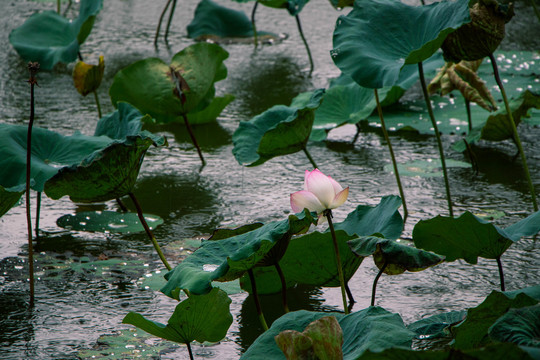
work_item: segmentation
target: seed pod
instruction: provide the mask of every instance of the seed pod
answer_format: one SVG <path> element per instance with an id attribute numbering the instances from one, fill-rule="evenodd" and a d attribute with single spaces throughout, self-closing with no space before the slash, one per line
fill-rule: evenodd
<path id="1" fill-rule="evenodd" d="M 504 37 L 505 33 L 505 25 L 514 15 L 514 10 L 513 3 L 506 5 L 501 5 L 495 0 L 481 0 L 470 9 L 471 22 L 463 25 L 447 37 L 441 47 L 443 51 L 444 56 L 447 61 L 458 62 L 462 60 L 477 60 L 488 56 L 495 51 Z"/>

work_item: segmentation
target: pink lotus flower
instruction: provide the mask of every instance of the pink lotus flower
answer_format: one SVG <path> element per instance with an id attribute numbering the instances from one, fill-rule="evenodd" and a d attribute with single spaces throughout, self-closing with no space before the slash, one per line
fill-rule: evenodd
<path id="1" fill-rule="evenodd" d="M 328 209 L 334 209 L 342 205 L 348 197 L 349 187 L 343 189 L 342 186 L 330 177 L 325 175 L 317 169 L 310 172 L 306 169 L 304 183 L 304 190 L 293 193 L 290 196 L 291 207 L 296 214 L 306 208 L 310 211 L 315 212 L 319 215 L 319 220 L 323 216 L 323 212 Z"/>

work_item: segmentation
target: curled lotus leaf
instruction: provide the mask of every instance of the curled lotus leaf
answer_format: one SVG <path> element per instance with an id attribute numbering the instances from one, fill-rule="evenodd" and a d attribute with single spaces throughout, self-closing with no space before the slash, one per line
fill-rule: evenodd
<path id="1" fill-rule="evenodd" d="M 76 60 L 80 45 L 84 42 L 90 33 L 94 23 L 96 16 L 102 8 L 102 0 L 82 0 L 78 17 L 72 21 L 61 16 L 54 11 L 47 11 L 36 13 L 26 20 L 24 24 L 12 31 L 9 36 L 9 40 L 20 56 L 26 61 L 39 62 L 41 69 L 50 70 L 59 62 L 68 63 Z"/>
<path id="2" fill-rule="evenodd" d="M 81 95 L 85 96 L 92 92 L 96 91 L 99 87 L 101 83 L 103 77 L 105 64 L 104 63 L 104 57 L 100 55 L 98 65 L 94 65 L 85 63 L 81 61 L 77 62 L 74 68 L 73 73 L 74 86 Z"/>
<path id="3" fill-rule="evenodd" d="M 335 63 L 342 71 L 350 76 L 360 85 L 369 88 L 381 88 L 385 86 L 392 86 L 397 83 L 402 68 L 407 64 L 416 64 L 428 59 L 437 51 L 447 35 L 470 20 L 467 0 L 461 0 L 449 2 L 439 2 L 424 6 L 410 6 L 395 0 L 356 1 L 353 10 L 346 16 L 339 17 L 334 31 L 332 57 Z"/>

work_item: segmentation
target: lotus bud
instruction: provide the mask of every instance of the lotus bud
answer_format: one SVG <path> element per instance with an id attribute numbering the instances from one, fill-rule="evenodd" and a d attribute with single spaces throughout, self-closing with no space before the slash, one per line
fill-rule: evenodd
<path id="1" fill-rule="evenodd" d="M 97 90 L 101 83 L 103 77 L 104 71 L 104 57 L 100 55 L 98 65 L 87 64 L 81 61 L 77 62 L 74 68 L 73 73 L 73 77 L 74 85 L 79 93 L 84 96 Z"/>
<path id="2" fill-rule="evenodd" d="M 499 4 L 496 0 L 481 0 L 470 9 L 471 22 L 463 25 L 447 37 L 441 47 L 443 51 L 444 56 L 447 61 L 458 62 L 462 60 L 477 60 L 488 56 L 495 51 L 504 37 L 505 33 L 505 25 L 514 15 L 514 10 L 513 3 L 506 5 Z"/>

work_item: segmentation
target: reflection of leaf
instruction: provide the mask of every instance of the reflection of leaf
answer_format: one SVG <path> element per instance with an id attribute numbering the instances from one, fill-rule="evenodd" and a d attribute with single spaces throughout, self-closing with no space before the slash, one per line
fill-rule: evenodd
<path id="1" fill-rule="evenodd" d="M 185 300 L 178 304 L 167 325 L 148 320 L 138 313 L 131 312 L 125 316 L 122 322 L 136 326 L 153 335 L 172 341 L 180 343 L 189 343 L 195 340 L 202 343 L 206 341 L 213 342 L 220 341 L 226 334 L 232 322 L 232 316 L 229 311 L 231 300 L 226 293 L 214 287 L 212 291 L 204 295 L 198 295 L 192 294 Z"/>
<path id="2" fill-rule="evenodd" d="M 504 315 L 499 318 L 490 328 L 488 332 L 490 338 L 496 341 L 509 342 L 519 345 L 540 348 L 540 304 L 528 307 L 523 307 L 518 309 L 512 308 Z"/>
<path id="3" fill-rule="evenodd" d="M 355 2 L 353 10 L 346 16 L 340 16 L 334 31 L 332 57 L 337 66 L 345 73 L 349 75 L 360 85 L 370 88 L 381 88 L 385 86 L 392 86 L 396 84 L 401 70 L 405 64 L 414 64 L 426 60 L 437 51 L 447 35 L 463 24 L 470 21 L 468 1 L 464 0 L 434 3 L 427 6 L 410 6 L 397 1 L 377 0 Z"/>
<path id="4" fill-rule="evenodd" d="M 113 233 L 132 233 L 145 231 L 139 219 L 138 214 L 134 213 L 120 213 L 112 211 L 99 211 L 97 212 L 81 212 L 74 214 L 65 215 L 57 219 L 57 225 L 70 230 Z M 163 223 L 163 219 L 156 215 L 144 214 L 145 219 L 150 229 L 154 229 Z"/>
<path id="5" fill-rule="evenodd" d="M 344 360 L 356 360 L 367 350 L 378 352 L 391 347 L 401 347 L 410 348 L 415 333 L 406 329 L 400 316 L 389 312 L 379 307 L 370 307 L 348 315 L 336 313 L 330 314 L 337 319 L 343 331 L 344 338 L 342 347 Z M 286 359 L 276 343 L 274 337 L 283 331 L 290 330 L 302 331 L 313 321 L 329 315 L 328 313 L 301 311 L 289 312 L 274 322 L 271 327 L 252 344 L 240 359 L 258 360 L 275 359 Z"/>
<path id="6" fill-rule="evenodd" d="M 259 165 L 276 156 L 291 154 L 303 149 L 311 132 L 314 119 L 314 111 L 320 106 L 324 93 L 324 89 L 320 89 L 308 95 L 300 96 L 294 100 L 290 107 L 282 105 L 277 105 L 248 121 L 240 122 L 239 126 L 233 135 L 234 148 L 232 152 L 239 163 L 250 166 Z"/>
<path id="7" fill-rule="evenodd" d="M 96 16 L 102 7 L 102 0 L 81 0 L 79 16 L 72 21 L 65 18 L 52 11 L 45 11 L 40 13 L 36 13 L 26 20 L 24 24 L 12 31 L 9 36 L 10 42 L 22 58 L 28 61 L 36 61 L 40 63 L 41 69 L 50 70 L 53 66 L 59 62 L 69 63 L 77 59 L 77 54 L 79 50 L 79 46 L 85 41 L 91 30 Z"/>

